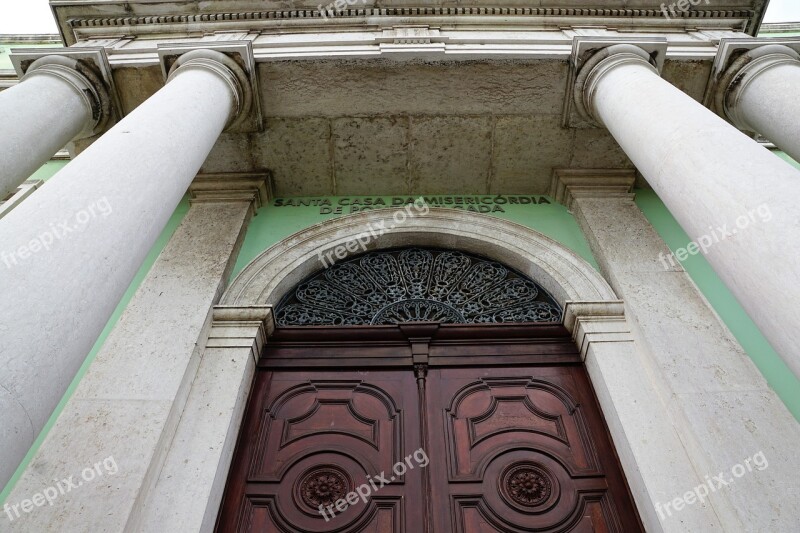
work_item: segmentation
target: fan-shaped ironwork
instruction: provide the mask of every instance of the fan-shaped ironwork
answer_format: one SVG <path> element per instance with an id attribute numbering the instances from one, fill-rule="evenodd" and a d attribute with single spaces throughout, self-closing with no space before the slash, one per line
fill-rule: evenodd
<path id="1" fill-rule="evenodd" d="M 563 313 L 551 296 L 535 282 L 496 262 L 460 252 L 414 248 L 398 250 L 372 252 L 332 266 L 315 274 L 301 283 L 282 300 L 277 309 L 277 321 L 280 326 L 391 324 L 426 321 L 453 323 L 559 322 Z"/>

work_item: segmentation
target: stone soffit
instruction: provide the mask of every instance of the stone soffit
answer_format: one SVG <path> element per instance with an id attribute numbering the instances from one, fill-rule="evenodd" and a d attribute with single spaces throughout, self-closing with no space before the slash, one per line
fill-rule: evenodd
<path id="1" fill-rule="evenodd" d="M 67 45 L 104 47 L 111 67 L 123 117 L 164 85 L 158 51 L 166 47 L 223 45 L 250 42 L 251 77 L 263 126 L 222 135 L 200 171 L 204 173 L 273 171 L 276 196 L 304 196 L 397 194 L 548 194 L 553 168 L 632 168 L 632 164 L 607 131 L 563 120 L 569 96 L 574 39 L 660 41 L 663 77 L 699 101 L 703 98 L 720 38 L 745 37 L 759 26 L 767 2 L 763 0 L 714 0 L 671 19 L 664 16 L 660 0 L 585 0 L 579 8 L 564 0 L 542 0 L 533 8 L 529 0 L 462 1 L 410 0 L 358 0 L 341 15 L 322 19 L 317 7 L 321 0 L 267 1 L 243 0 L 112 1 L 50 0 Z M 73 156 L 86 148 L 94 139 L 73 142 Z"/>

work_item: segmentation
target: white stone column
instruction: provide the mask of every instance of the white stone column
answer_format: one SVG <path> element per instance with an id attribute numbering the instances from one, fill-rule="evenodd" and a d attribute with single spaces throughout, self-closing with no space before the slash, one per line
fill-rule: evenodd
<path id="1" fill-rule="evenodd" d="M 705 254 L 713 267 L 796 375 L 800 376 L 800 258 L 800 211 L 796 208 L 800 194 L 800 171 L 774 155 L 721 118 L 660 77 L 648 54 L 638 47 L 624 44 L 610 46 L 595 54 L 579 73 L 575 93 L 577 106 L 607 128 L 692 239 L 705 245 Z"/>
<path id="2" fill-rule="evenodd" d="M 158 531 L 140 524 L 144 515 L 150 515 L 154 502 L 150 496 L 165 465 L 167 451 L 174 443 L 178 426 L 186 421 L 185 407 L 195 393 L 198 380 L 218 380 L 213 385 L 221 386 L 226 374 L 241 381 L 245 398 L 250 384 L 241 373 L 254 370 L 257 352 L 241 358 L 242 350 L 210 356 L 204 348 L 215 343 L 207 340 L 212 326 L 214 305 L 225 289 L 254 209 L 268 200 L 268 184 L 264 176 L 232 175 L 199 176 L 191 185 L 192 205 L 133 297 L 8 499 L 13 504 L 42 489 L 41 474 L 60 479 L 113 455 L 119 471 L 99 483 L 89 483 L 51 505 L 17 518 L 13 513 L 9 531 Z M 236 395 L 205 400 L 201 415 L 189 424 L 208 424 L 209 432 L 193 442 L 207 453 L 224 451 L 211 444 L 219 438 L 210 429 L 218 430 L 229 401 L 235 401 Z M 237 325 L 250 328 L 254 315 L 237 313 Z M 255 314 L 265 320 L 269 310 L 261 308 Z M 235 432 L 227 438 L 235 440 L 239 432 Z"/>
<path id="3" fill-rule="evenodd" d="M 224 128 L 241 112 L 244 75 L 233 60 L 219 51 L 197 50 L 184 53 L 174 64 L 167 85 L 123 119 L 2 220 L 0 227 L 0 292 L 3 296 L 0 320 L 0 485 L 6 482 L 53 411 L 146 256 Z"/>
<path id="4" fill-rule="evenodd" d="M 89 72 L 80 73 L 76 59 L 53 55 L 40 58 L 31 65 L 18 84 L 0 93 L 0 187 L 0 200 L 9 194 L 70 141 L 83 133 L 91 133 L 101 118 L 102 85 L 95 79 L 89 79 Z"/>
<path id="5" fill-rule="evenodd" d="M 761 134 L 795 159 L 800 161 L 800 71 L 800 55 L 794 50 L 784 45 L 764 45 L 742 55 L 733 63 L 723 80 L 723 84 L 720 88 L 725 114 L 738 128 Z"/>

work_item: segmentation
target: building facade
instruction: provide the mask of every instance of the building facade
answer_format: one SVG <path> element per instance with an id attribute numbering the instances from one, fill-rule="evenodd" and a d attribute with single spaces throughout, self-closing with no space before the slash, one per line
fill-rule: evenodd
<path id="1" fill-rule="evenodd" d="M 796 25 L 761 26 L 767 1 L 641 2 L 344 2 L 109 2 L 56 0 L 51 3 L 61 36 L 8 37 L 0 46 L 0 290 L 5 304 L 0 312 L 0 479 L 5 485 L 1 531 L 797 531 L 800 526 L 800 464 L 793 446 L 800 441 L 800 279 L 799 142 L 800 28 Z M 396 482 L 375 484 L 380 475 L 406 462 Z"/>

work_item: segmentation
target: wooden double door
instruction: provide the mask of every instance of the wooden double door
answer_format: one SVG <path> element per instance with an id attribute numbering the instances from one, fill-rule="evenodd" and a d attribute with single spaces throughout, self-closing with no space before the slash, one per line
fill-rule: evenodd
<path id="1" fill-rule="evenodd" d="M 328 328 L 287 328 L 277 331 L 262 356 L 232 464 L 217 527 L 220 532 L 403 532 L 412 533 L 567 532 L 634 532 L 642 529 L 585 370 L 567 333 L 559 326 L 479 326 L 411 324 L 403 326 Z"/>

